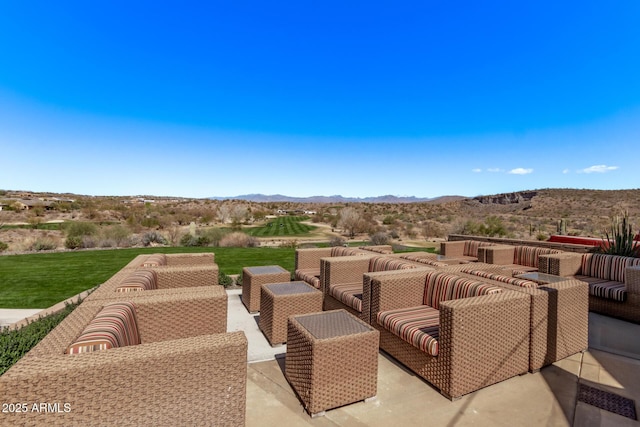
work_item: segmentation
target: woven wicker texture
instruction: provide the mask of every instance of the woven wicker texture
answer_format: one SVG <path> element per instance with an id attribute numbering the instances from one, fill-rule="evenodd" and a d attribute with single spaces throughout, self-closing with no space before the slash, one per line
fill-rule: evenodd
<path id="1" fill-rule="evenodd" d="M 309 413 L 314 414 L 336 407 L 366 399 L 377 395 L 377 377 L 379 333 L 344 310 L 320 313 L 314 315 L 290 316 L 288 323 L 288 331 L 285 376 Z M 299 322 L 299 318 L 319 336 L 326 336 L 329 338 L 318 338 Z"/>
<path id="2" fill-rule="evenodd" d="M 48 402 L 68 405 L 68 412 L 34 412 L 7 415 L 10 425 L 112 425 L 135 426 L 214 425 L 237 426 L 244 425 L 246 405 L 246 373 L 247 341 L 243 332 L 217 333 L 226 330 L 226 314 L 223 328 L 208 313 L 216 309 L 217 297 L 211 297 L 200 291 L 189 297 L 184 294 L 146 296 L 135 299 L 141 344 L 82 354 L 64 355 L 64 348 L 80 333 L 107 301 L 85 301 L 25 356 L 0 378 L 0 393 L 7 401 L 22 402 Z"/>
<path id="3" fill-rule="evenodd" d="M 262 289 L 259 322 L 259 326 L 272 346 L 286 342 L 287 338 L 287 320 L 290 315 L 318 312 L 322 310 L 322 293 L 304 282 L 299 281 L 263 285 Z"/>
<path id="4" fill-rule="evenodd" d="M 271 266 L 243 267 L 243 287 L 241 297 L 243 303 L 251 314 L 260 311 L 261 287 L 263 284 L 274 283 L 278 283 L 290 281 L 292 275 L 286 270 L 279 266 L 275 265 Z"/>
<path id="5" fill-rule="evenodd" d="M 436 387 L 447 397 L 455 398 L 527 371 L 529 358 L 530 302 L 528 296 L 518 292 L 505 291 L 501 293 L 476 297 L 459 299 L 442 302 L 440 310 L 439 355 L 434 358 L 374 323 L 374 327 L 380 331 L 380 348 Z M 413 277 L 375 279 L 371 281 L 372 319 L 376 317 L 378 312 L 421 305 L 425 289 L 425 278 L 417 275 Z"/>

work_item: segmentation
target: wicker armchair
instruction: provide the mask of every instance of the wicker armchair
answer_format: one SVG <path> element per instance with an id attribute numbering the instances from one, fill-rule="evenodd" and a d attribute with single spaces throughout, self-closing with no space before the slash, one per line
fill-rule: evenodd
<path id="1" fill-rule="evenodd" d="M 322 258 L 333 257 L 361 255 L 373 256 L 375 253 L 356 248 L 337 246 L 336 247 L 318 248 L 309 248 L 297 249 L 295 253 L 295 261 L 294 280 L 304 281 L 319 289 L 320 287 L 320 266 Z"/>
<path id="2" fill-rule="evenodd" d="M 482 280 L 510 291 L 522 292 L 530 298 L 530 306 L 531 310 L 529 362 L 529 370 L 534 373 L 543 367 L 576 353 L 586 350 L 588 346 L 588 287 L 586 283 L 578 280 L 568 279 L 558 282 L 541 285 L 533 281 L 515 278 L 499 267 L 485 264 L 470 264 L 463 267 L 449 267 L 444 269 L 455 275 Z"/>
<path id="3" fill-rule="evenodd" d="M 0 378 L 0 393 L 5 401 L 26 403 L 27 412 L 22 413 L 2 414 L 4 425 L 108 425 L 155 426 L 198 425 L 244 426 L 246 408 L 247 340 L 242 332 L 227 333 L 207 314 L 216 308 L 214 299 L 196 294 L 188 297 L 184 294 L 147 296 L 136 299 L 135 306 L 140 344 L 76 354 L 64 354 L 66 350 L 109 301 L 84 302 L 37 345 Z"/>
<path id="4" fill-rule="evenodd" d="M 495 243 L 485 242 L 470 240 L 462 240 L 460 241 L 451 241 L 441 242 L 440 247 L 440 254 L 447 257 L 465 260 L 471 262 L 480 261 L 484 262 L 484 259 L 479 259 L 479 255 L 478 252 L 480 247 L 495 246 Z"/>
<path id="5" fill-rule="evenodd" d="M 496 245 L 492 247 L 483 247 L 479 249 L 479 253 L 486 263 L 499 265 L 505 270 L 524 272 L 531 271 L 538 271 L 539 267 L 539 256 L 564 253 L 562 251 L 546 248 L 521 245 L 517 246 L 505 245 Z"/>
<path id="6" fill-rule="evenodd" d="M 640 258 L 618 256 L 606 254 L 586 253 L 588 254 L 558 254 L 541 257 L 540 264 L 540 270 L 547 273 L 570 277 L 589 283 L 589 310 L 597 313 L 635 323 L 640 324 Z"/>
<path id="7" fill-rule="evenodd" d="M 388 275 L 371 279 L 371 323 L 380 333 L 380 348 L 438 389 L 444 396 L 453 399 L 528 371 L 530 300 L 524 293 L 508 291 L 477 281 L 468 287 L 461 283 L 454 285 L 449 274 L 439 271 L 407 271 L 403 274 Z M 385 319 L 400 313 L 410 313 L 414 312 L 428 312 L 430 325 L 426 328 L 433 334 L 428 340 L 417 343 L 411 340 L 422 334 L 413 334 L 403 337 L 396 331 L 392 331 Z M 426 305 L 429 295 L 437 294 L 436 288 L 450 294 L 458 293 L 445 287 L 459 285 L 458 292 L 464 287 L 479 295 L 438 301 L 435 307 Z M 396 325 L 409 325 L 418 319 L 410 317 L 411 321 L 399 321 Z"/>

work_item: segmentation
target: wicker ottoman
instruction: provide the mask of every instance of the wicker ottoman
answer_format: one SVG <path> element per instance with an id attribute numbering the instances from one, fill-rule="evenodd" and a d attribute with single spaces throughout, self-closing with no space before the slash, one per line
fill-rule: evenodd
<path id="1" fill-rule="evenodd" d="M 284 343 L 287 339 L 287 320 L 290 315 L 312 313 L 322 311 L 322 306 L 323 296 L 322 292 L 309 285 L 303 281 L 296 281 L 292 282 L 288 282 L 268 284 L 263 285 L 261 292 L 259 326 L 272 346 Z"/>
<path id="2" fill-rule="evenodd" d="M 254 313 L 260 311 L 261 286 L 264 284 L 290 281 L 291 275 L 289 271 L 277 265 L 267 266 L 243 267 L 243 286 L 241 299 L 249 312 Z"/>
<path id="3" fill-rule="evenodd" d="M 377 380 L 379 332 L 345 310 L 333 310 L 324 312 L 289 317 L 285 369 L 285 375 L 288 381 L 301 400 L 305 408 L 312 416 L 323 415 L 325 410 L 374 397 L 377 391 Z"/>

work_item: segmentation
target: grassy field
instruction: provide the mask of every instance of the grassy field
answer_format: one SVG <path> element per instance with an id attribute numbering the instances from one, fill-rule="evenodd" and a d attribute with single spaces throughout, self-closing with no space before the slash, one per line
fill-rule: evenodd
<path id="1" fill-rule="evenodd" d="M 221 272 L 228 274 L 240 274 L 244 266 L 279 265 L 292 272 L 294 268 L 294 248 L 255 248 L 167 247 L 165 248 L 143 248 L 87 251 L 0 256 L 0 308 L 46 308 L 102 283 L 118 271 L 139 254 L 159 252 L 172 253 L 214 252 Z"/>
<path id="2" fill-rule="evenodd" d="M 264 226 L 244 229 L 247 234 L 257 237 L 280 237 L 303 236 L 316 229 L 316 227 L 301 223 L 301 221 L 308 220 L 308 217 L 296 216 L 283 216 L 268 222 Z"/>

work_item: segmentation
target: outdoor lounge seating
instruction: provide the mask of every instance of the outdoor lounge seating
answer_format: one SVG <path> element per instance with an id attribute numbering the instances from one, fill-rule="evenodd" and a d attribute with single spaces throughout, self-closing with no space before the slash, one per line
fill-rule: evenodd
<path id="1" fill-rule="evenodd" d="M 451 274 L 486 281 L 507 290 L 521 292 L 527 295 L 531 300 L 529 359 L 529 370 L 533 372 L 564 358 L 587 349 L 588 343 L 588 291 L 586 283 L 578 280 L 557 277 L 556 282 L 542 284 L 529 280 L 513 277 L 499 267 L 486 264 L 469 264 L 465 266 L 460 266 L 446 268 Z"/>
<path id="2" fill-rule="evenodd" d="M 364 255 L 372 256 L 375 254 L 359 249 L 350 247 L 338 246 L 333 247 L 321 248 L 310 248 L 296 249 L 295 256 L 295 261 L 294 280 L 304 281 L 319 289 L 320 287 L 320 266 L 322 258 L 343 256 Z"/>
<path id="3" fill-rule="evenodd" d="M 478 254 L 479 247 L 494 246 L 495 243 L 486 242 L 471 240 L 461 240 L 459 241 L 449 241 L 441 242 L 440 247 L 440 254 L 447 257 L 462 259 L 471 262 L 481 261 L 484 262 L 484 259 L 479 259 Z"/>
<path id="4" fill-rule="evenodd" d="M 206 425 L 237 426 L 244 425 L 246 405 L 247 341 L 243 332 L 225 333 L 226 325 L 219 324 L 210 314 L 216 307 L 215 299 L 195 291 L 193 295 L 182 294 L 142 296 L 133 301 L 124 299 L 114 305 L 113 301 L 85 301 L 26 355 L 0 377 L 0 394 L 6 402 L 27 402 L 40 405 L 44 401 L 48 408 L 4 415 L 10 425 Z M 111 344 L 99 345 L 104 333 L 91 333 L 95 331 L 111 331 Z M 76 346 L 77 351 L 68 351 L 84 332 L 84 341 Z M 126 322 L 127 327 L 117 328 L 110 322 Z"/>
<path id="5" fill-rule="evenodd" d="M 130 262 L 126 267 L 164 267 L 187 266 L 210 266 L 215 265 L 215 253 L 184 253 L 170 254 L 156 253 L 154 254 L 140 255 Z"/>
<path id="6" fill-rule="evenodd" d="M 574 278 L 589 283 L 589 310 L 601 314 L 640 324 L 640 258 L 619 256 L 607 254 L 588 253 L 586 254 L 563 254 L 551 255 L 541 258 L 541 269 L 548 273 Z"/>
<path id="7" fill-rule="evenodd" d="M 369 321 L 370 314 L 363 306 L 364 274 L 368 273 L 421 268 L 420 264 L 415 263 L 395 257 L 385 256 L 364 257 L 356 255 L 352 256 L 334 257 L 321 259 L 321 289 L 324 295 L 324 310 L 344 309 L 365 321 Z"/>
<path id="8" fill-rule="evenodd" d="M 497 245 L 493 246 L 479 248 L 479 256 L 487 263 L 501 265 L 503 269 L 518 272 L 537 271 L 539 266 L 539 257 L 542 255 L 559 254 L 564 252 L 558 250 L 540 247 L 521 245 L 516 246 L 506 245 Z"/>
<path id="9" fill-rule="evenodd" d="M 473 280 L 435 270 L 407 271 L 402 274 L 371 279 L 371 324 L 380 331 L 380 348 L 438 389 L 445 396 L 452 399 L 528 371 L 529 356 L 530 300 L 528 296 L 520 292 L 509 291 L 480 280 Z"/>

